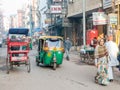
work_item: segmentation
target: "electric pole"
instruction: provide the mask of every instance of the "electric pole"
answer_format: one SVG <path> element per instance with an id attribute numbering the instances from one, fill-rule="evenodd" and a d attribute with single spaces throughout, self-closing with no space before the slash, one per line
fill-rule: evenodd
<path id="1" fill-rule="evenodd" d="M 83 2 L 83 44 L 85 48 L 86 44 L 86 21 L 85 23 L 86 20 L 85 15 L 86 7 L 85 3 L 86 5 L 86 0 L 82 0 Z"/>

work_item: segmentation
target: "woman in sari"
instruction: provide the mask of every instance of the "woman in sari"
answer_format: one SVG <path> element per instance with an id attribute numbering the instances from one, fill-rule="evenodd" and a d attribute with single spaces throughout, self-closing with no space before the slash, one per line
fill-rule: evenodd
<path id="1" fill-rule="evenodd" d="M 108 71 L 108 58 L 107 60 L 108 53 L 106 48 L 104 44 L 104 39 L 100 39 L 98 42 L 98 44 L 95 49 L 95 64 L 97 68 L 97 73 L 95 77 L 95 82 L 102 85 L 108 85 L 109 84 Z"/>

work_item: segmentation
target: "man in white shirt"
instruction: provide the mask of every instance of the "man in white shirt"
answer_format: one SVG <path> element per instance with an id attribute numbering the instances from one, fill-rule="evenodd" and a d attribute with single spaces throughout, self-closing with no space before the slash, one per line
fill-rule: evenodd
<path id="1" fill-rule="evenodd" d="M 110 35 L 108 36 L 108 40 L 105 44 L 106 47 L 108 51 L 109 56 L 108 63 L 108 70 L 109 80 L 112 81 L 113 81 L 114 77 L 113 79 L 113 67 L 119 65 L 119 63 L 117 59 L 117 55 L 119 51 L 117 44 L 114 42 L 113 41 L 113 37 L 114 36 Z"/>

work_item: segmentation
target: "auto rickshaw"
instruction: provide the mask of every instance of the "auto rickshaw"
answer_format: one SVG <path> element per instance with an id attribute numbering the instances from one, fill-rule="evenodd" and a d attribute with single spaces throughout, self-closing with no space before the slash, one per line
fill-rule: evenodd
<path id="1" fill-rule="evenodd" d="M 38 55 L 36 57 L 36 64 L 38 67 L 40 63 L 46 66 L 52 66 L 55 71 L 56 69 L 56 67 L 60 65 L 60 63 L 61 65 L 63 61 L 64 49 L 63 42 L 63 38 L 59 36 L 41 36 L 38 41 Z"/>

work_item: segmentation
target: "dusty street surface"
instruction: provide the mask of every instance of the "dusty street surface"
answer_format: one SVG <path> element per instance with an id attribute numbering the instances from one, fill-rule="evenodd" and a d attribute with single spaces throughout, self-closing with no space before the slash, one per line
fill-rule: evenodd
<path id="1" fill-rule="evenodd" d="M 2 60 L 0 62 L 0 90 L 120 90 L 120 74 L 116 69 L 115 73 L 116 77 L 115 75 L 116 80 L 115 80 L 107 86 L 102 86 L 94 83 L 94 77 L 96 73 L 96 68 L 93 66 L 87 65 L 80 62 L 80 59 L 78 54 L 75 53 L 77 52 L 72 52 L 70 56 L 71 56 L 71 60 L 70 61 L 64 60 L 62 65 L 54 71 L 52 68 L 48 67 L 40 67 L 36 66 L 35 59 L 36 51 L 35 49 L 31 51 L 30 52 L 31 69 L 31 73 L 27 73 L 27 69 L 25 66 L 15 67 L 11 72 L 10 70 L 10 74 L 6 74 L 6 70 L 4 57 L 6 52 L 6 48 L 4 48 L 0 49 L 0 50 L 2 54 L 0 54 Z"/>

